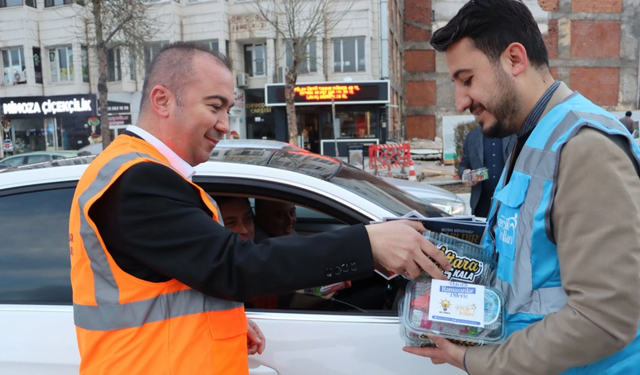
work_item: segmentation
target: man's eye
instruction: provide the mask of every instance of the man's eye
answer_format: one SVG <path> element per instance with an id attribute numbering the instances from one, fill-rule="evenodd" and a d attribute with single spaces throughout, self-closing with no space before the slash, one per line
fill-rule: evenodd
<path id="1" fill-rule="evenodd" d="M 473 77 L 469 77 L 466 81 L 463 81 L 463 86 L 470 86 L 471 82 Z"/>

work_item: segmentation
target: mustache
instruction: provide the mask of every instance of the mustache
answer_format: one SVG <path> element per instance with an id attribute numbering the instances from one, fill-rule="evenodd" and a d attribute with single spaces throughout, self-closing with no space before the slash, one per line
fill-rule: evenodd
<path id="1" fill-rule="evenodd" d="M 477 109 L 481 109 L 486 110 L 486 107 L 481 104 L 477 103 L 473 103 L 469 108 L 470 113 L 473 114 Z"/>

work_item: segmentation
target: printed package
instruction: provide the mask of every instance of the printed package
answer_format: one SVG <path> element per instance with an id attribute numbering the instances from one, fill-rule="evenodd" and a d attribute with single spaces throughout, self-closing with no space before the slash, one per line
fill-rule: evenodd
<path id="1" fill-rule="evenodd" d="M 429 311 L 431 291 L 431 278 L 420 278 L 408 284 L 406 293 L 398 308 L 400 323 L 400 335 L 408 346 L 424 347 L 433 346 L 433 342 L 426 335 L 433 335 L 443 337 L 459 345 L 470 346 L 498 344 L 504 341 L 506 333 L 504 301 L 504 297 L 499 290 L 492 288 L 484 288 L 484 327 L 472 325 L 442 322 L 429 319 Z M 460 306 L 448 305 L 448 300 L 444 300 L 439 303 L 447 308 L 444 309 L 455 309 Z M 465 309 L 473 309 L 473 306 L 464 306 Z"/>
<path id="2" fill-rule="evenodd" d="M 398 310 L 400 321 L 400 334 L 407 345 L 420 347 L 433 346 L 433 342 L 426 335 L 432 335 L 444 337 L 458 344 L 468 346 L 495 344 L 502 342 L 505 337 L 505 320 L 504 297 L 501 291 L 490 287 L 496 271 L 496 259 L 481 246 L 444 234 L 433 232 L 425 232 L 424 236 L 438 247 L 448 259 L 452 266 L 450 271 L 443 271 L 449 281 L 445 287 L 461 291 L 449 294 L 452 298 L 446 298 L 447 294 L 438 293 L 439 299 L 436 305 L 431 304 L 432 283 L 440 285 L 442 281 L 435 281 L 426 273 L 414 280 L 410 280 L 406 287 L 404 299 L 399 303 Z M 429 308 L 437 305 L 439 313 L 435 320 L 430 319 Z M 465 300 L 467 292 L 474 296 L 474 300 Z M 466 320 L 465 316 L 473 317 Z M 483 313 L 479 311 L 481 305 Z"/>
<path id="3" fill-rule="evenodd" d="M 446 276 L 451 281 L 490 286 L 496 271 L 496 261 L 492 254 L 479 245 L 451 236 L 445 234 L 428 231 L 422 234 L 437 247 L 445 256 L 449 261 L 452 266 L 451 271 L 445 271 L 441 268 Z"/>
<path id="4" fill-rule="evenodd" d="M 488 169 L 485 167 L 481 168 L 464 172 L 463 177 L 462 175 L 463 180 L 473 184 L 482 181 L 487 180 L 489 177 Z"/>

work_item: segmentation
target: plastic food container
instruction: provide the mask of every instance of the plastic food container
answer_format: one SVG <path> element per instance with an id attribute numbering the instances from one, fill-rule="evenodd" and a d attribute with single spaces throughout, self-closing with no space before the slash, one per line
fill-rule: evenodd
<path id="1" fill-rule="evenodd" d="M 450 281 L 461 282 L 486 286 L 490 286 L 495 276 L 496 265 L 496 261 L 492 256 L 490 252 L 486 250 L 481 246 L 444 234 L 428 231 L 424 233 L 424 237 L 436 245 L 436 247 L 442 251 L 452 265 L 452 271 L 442 271 Z"/>
<path id="2" fill-rule="evenodd" d="M 485 166 L 481 168 L 464 172 L 462 177 L 464 182 L 465 181 L 471 183 L 475 183 L 489 179 L 489 175 L 488 170 Z"/>
<path id="3" fill-rule="evenodd" d="M 444 337 L 458 344 L 468 346 L 497 344 L 502 342 L 506 336 L 505 322 L 504 296 L 499 290 L 487 287 L 484 290 L 484 327 L 435 321 L 429 319 L 429 308 L 432 280 L 424 276 L 408 283 L 404 298 L 399 305 L 400 333 L 407 345 L 421 347 L 433 345 L 432 341 L 427 338 L 428 334 Z M 456 305 L 451 305 L 450 309 L 457 309 Z"/>

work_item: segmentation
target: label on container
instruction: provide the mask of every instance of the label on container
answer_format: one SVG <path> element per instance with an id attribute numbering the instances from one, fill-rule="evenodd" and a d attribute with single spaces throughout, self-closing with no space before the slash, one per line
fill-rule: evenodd
<path id="1" fill-rule="evenodd" d="M 485 310 L 485 287 L 480 285 L 438 280 L 433 279 L 431 287 L 431 294 L 428 320 L 461 325 L 479 327 L 484 328 L 485 324 L 484 316 Z"/>

